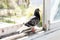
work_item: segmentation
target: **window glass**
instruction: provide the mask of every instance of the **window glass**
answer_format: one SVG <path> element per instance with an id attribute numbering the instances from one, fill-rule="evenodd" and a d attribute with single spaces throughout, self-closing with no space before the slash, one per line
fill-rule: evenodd
<path id="1" fill-rule="evenodd" d="M 58 9 L 58 10 L 54 18 L 54 20 L 60 20 L 60 4 L 59 2 Z"/>
<path id="2" fill-rule="evenodd" d="M 51 7 L 50 12 L 50 18 L 51 22 L 56 21 L 60 19 L 60 0 L 51 0 L 50 5 L 51 3 L 50 9 Z"/>
<path id="3" fill-rule="evenodd" d="M 27 22 L 25 21 L 29 20 L 30 17 L 34 15 L 34 10 L 37 8 L 41 9 L 40 10 L 40 16 L 41 16 L 40 20 L 40 24 L 38 25 L 42 26 L 42 19 L 43 7 L 43 0 L 37 0 L 39 1 L 35 0 L 0 0 L 0 22 L 4 23 L 13 24 Z"/>

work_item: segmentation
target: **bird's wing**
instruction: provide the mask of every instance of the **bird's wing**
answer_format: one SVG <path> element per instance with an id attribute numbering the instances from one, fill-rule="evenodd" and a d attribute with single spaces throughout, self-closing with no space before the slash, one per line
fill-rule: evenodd
<path id="1" fill-rule="evenodd" d="M 36 18 L 31 19 L 28 23 L 30 25 L 34 26 L 38 24 L 39 23 L 39 19 L 35 17 Z"/>

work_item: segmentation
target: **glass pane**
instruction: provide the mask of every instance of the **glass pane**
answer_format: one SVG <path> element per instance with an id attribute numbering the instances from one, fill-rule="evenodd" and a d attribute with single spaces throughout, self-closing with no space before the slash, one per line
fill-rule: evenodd
<path id="1" fill-rule="evenodd" d="M 51 4 L 50 2 L 51 6 L 50 5 L 51 10 L 50 12 L 51 12 L 50 20 L 53 21 L 57 20 L 55 21 L 60 20 L 60 0 L 51 0 Z"/>
<path id="2" fill-rule="evenodd" d="M 40 10 L 40 14 L 42 18 L 43 8 L 43 0 L 37 0 L 39 1 L 35 0 L 36 1 L 30 0 L 0 0 L 0 22 L 9 23 L 13 24 L 20 23 L 21 23 L 20 20 L 21 19 L 25 17 L 29 20 L 30 17 L 34 15 L 34 12 L 36 8 L 39 8 Z M 42 19 L 41 17 L 40 25 L 42 26 Z M 26 20 L 24 22 L 27 20 L 23 19 Z"/>
<path id="3" fill-rule="evenodd" d="M 58 9 L 58 10 L 54 18 L 54 20 L 60 20 L 60 4 L 59 2 Z"/>

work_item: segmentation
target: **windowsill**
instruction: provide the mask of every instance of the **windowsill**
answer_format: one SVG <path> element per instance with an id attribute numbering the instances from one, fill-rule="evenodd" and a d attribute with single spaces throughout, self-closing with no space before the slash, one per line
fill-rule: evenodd
<path id="1" fill-rule="evenodd" d="M 33 36 L 40 33 L 45 32 L 40 30 L 42 30 L 42 26 L 39 31 L 38 29 L 35 34 L 28 35 L 25 33 L 18 34 L 14 35 L 7 36 L 7 37 L 1 39 L 9 40 L 7 39 L 16 39 L 19 38 L 17 39 L 21 38 L 20 39 L 27 38 L 33 35 Z M 23 36 L 22 38 L 19 37 Z M 28 36 L 24 36 L 25 35 L 26 35 Z M 23 34 L 23 35 L 22 36 L 22 34 Z"/>
<path id="2" fill-rule="evenodd" d="M 35 34 L 30 36 L 26 36 L 20 39 L 31 39 L 29 40 L 34 39 L 38 37 L 42 37 L 49 34 L 54 32 L 58 30 L 60 30 L 60 27 L 57 27 L 55 28 L 45 32 L 43 31 L 41 31 Z M 18 38 L 17 40 L 19 40 Z M 55 21 L 55 23 L 56 23 L 56 22 Z M 4 39 L 4 38 L 3 37 L 3 39 Z"/>
<path id="3" fill-rule="evenodd" d="M 42 31 L 37 33 L 29 36 L 26 36 L 21 38 L 19 38 L 20 37 L 20 35 L 22 35 L 23 34 L 23 35 L 26 35 L 22 33 L 22 34 L 17 34 L 18 35 L 10 36 L 10 37 L 3 38 L 2 40 L 4 39 L 4 40 L 8 40 L 8 39 L 10 40 L 10 39 L 17 39 L 17 40 L 20 39 L 21 40 L 21 39 L 26 39 L 26 38 L 29 38 L 35 36 L 35 37 L 38 36 L 38 35 L 35 34 L 42 34 L 44 31 Z M 18 39 L 17 38 L 18 38 Z"/>
<path id="4" fill-rule="evenodd" d="M 50 30 L 45 32 L 43 31 L 38 32 L 35 34 L 30 36 L 26 36 L 22 38 L 17 39 L 17 40 L 22 39 L 30 39 L 30 40 L 38 37 L 42 37 L 49 34 L 54 32 L 58 30 L 60 30 L 60 27 L 55 27 L 57 28 L 50 29 Z M 55 23 L 53 26 L 54 28 Z M 9 39 L 8 37 L 7 39 Z M 3 39 L 4 39 L 4 38 L 3 37 Z"/>
<path id="5" fill-rule="evenodd" d="M 60 27 L 57 28 L 53 29 L 52 29 L 48 31 L 44 32 L 45 31 L 38 32 L 37 34 L 33 35 L 28 38 L 25 38 L 25 40 L 34 40 L 34 39 L 42 37 L 54 32 L 60 30 Z"/>
<path id="6" fill-rule="evenodd" d="M 3 28 L 5 28 L 13 25 L 15 24 L 10 24 L 2 22 L 0 22 L 0 29 Z"/>

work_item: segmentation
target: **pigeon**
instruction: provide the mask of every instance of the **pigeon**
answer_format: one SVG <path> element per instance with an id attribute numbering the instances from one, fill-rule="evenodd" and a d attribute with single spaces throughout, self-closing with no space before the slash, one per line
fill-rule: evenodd
<path id="1" fill-rule="evenodd" d="M 40 15 L 39 11 L 40 11 L 38 7 L 36 10 L 35 8 L 34 15 L 33 16 L 35 17 L 33 17 L 21 27 L 20 30 L 22 33 L 22 30 L 26 29 L 31 28 L 31 31 L 34 32 L 35 32 L 34 26 L 38 25 L 40 21 Z"/>
<path id="2" fill-rule="evenodd" d="M 40 21 L 40 16 L 39 11 L 40 11 L 38 7 L 36 10 L 35 8 L 34 15 L 32 15 L 36 17 L 31 18 L 30 21 L 29 20 L 26 24 L 25 22 L 25 26 L 30 27 L 32 27 L 32 32 L 35 32 L 34 27 L 34 26 L 38 25 L 38 24 Z"/>

